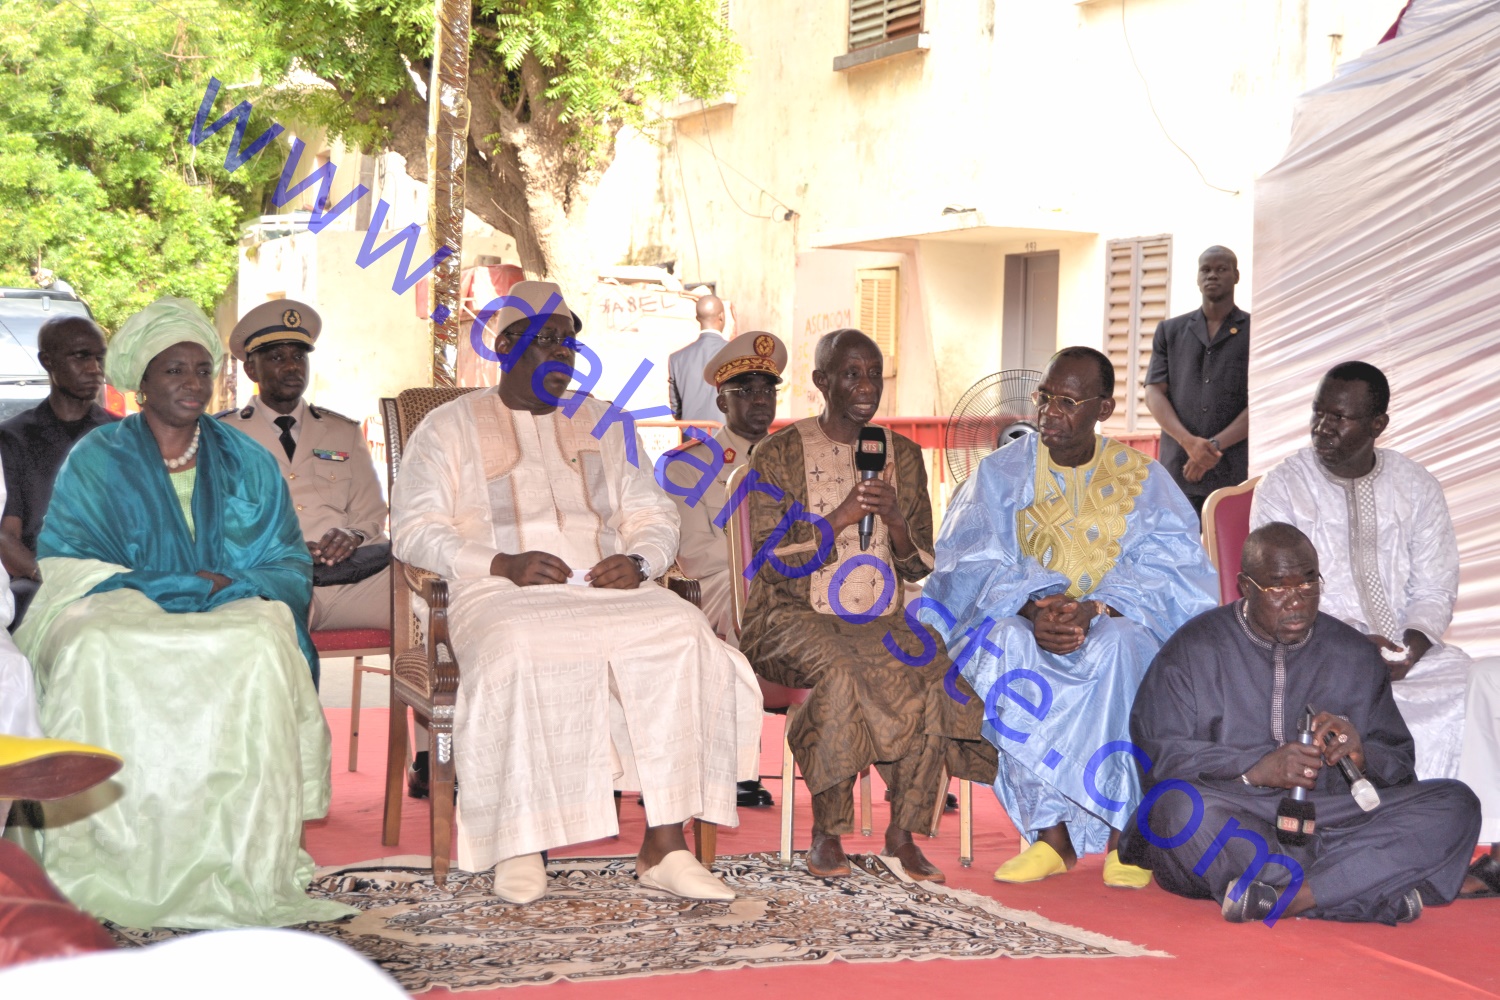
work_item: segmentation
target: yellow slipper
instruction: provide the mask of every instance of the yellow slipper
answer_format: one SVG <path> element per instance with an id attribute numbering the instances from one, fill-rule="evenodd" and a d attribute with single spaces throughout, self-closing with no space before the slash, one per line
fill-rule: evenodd
<path id="1" fill-rule="evenodd" d="M 122 758 L 112 752 L 96 747 L 61 740 L 0 735 L 0 799 L 54 800 L 77 794 L 109 778 L 123 766 Z"/>
<path id="2" fill-rule="evenodd" d="M 1152 877 L 1150 870 L 1120 862 L 1117 850 L 1110 850 L 1106 857 L 1103 870 L 1103 880 L 1106 886 L 1135 889 L 1142 888 L 1150 884 Z"/>
<path id="3" fill-rule="evenodd" d="M 1015 883 L 1026 883 L 1038 881 L 1051 876 L 1066 873 L 1067 866 L 1059 854 L 1050 845 L 1038 840 L 1026 850 L 999 867 L 994 874 L 995 881 Z"/>

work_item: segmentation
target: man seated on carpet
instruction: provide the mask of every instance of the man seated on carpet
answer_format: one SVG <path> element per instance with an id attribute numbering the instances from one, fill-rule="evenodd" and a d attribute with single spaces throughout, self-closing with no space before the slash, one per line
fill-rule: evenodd
<path id="1" fill-rule="evenodd" d="M 824 410 L 773 435 L 757 446 L 750 468 L 760 482 L 749 495 L 748 508 L 757 553 L 772 549 L 752 581 L 740 644 L 760 675 L 779 684 L 813 690 L 789 722 L 787 737 L 812 797 L 813 842 L 807 858 L 809 872 L 822 877 L 848 875 L 851 870 L 840 837 L 853 829 L 853 783 L 872 763 L 882 771 L 892 808 L 884 846 L 913 879 L 943 882 L 944 874 L 927 860 L 910 835 L 931 830 L 935 807 L 946 792 L 944 774 L 988 782 L 994 777 L 994 753 L 979 737 L 980 701 L 960 691 L 963 703 L 946 693 L 944 680 L 952 664 L 930 631 L 904 616 L 902 584 L 926 576 L 932 565 L 932 513 L 920 447 L 905 437 L 885 430 L 886 463 L 878 478 L 862 481 L 855 468 L 854 445 L 879 408 L 883 385 L 881 349 L 861 331 L 846 328 L 826 335 L 817 344 L 813 381 L 824 398 Z M 874 530 L 865 549 L 857 526 L 866 514 L 875 514 Z"/>
<path id="2" fill-rule="evenodd" d="M 666 572 L 678 548 L 678 518 L 672 502 L 657 486 L 628 412 L 568 390 L 581 323 L 551 282 L 520 282 L 509 293 L 529 307 L 508 304 L 497 314 L 502 377 L 496 389 L 470 393 L 431 412 L 411 436 L 392 498 L 393 543 L 397 557 L 450 580 L 449 622 L 462 671 L 455 718 L 455 767 L 463 789 L 458 826 L 458 865 L 473 872 L 494 866 L 494 892 L 511 903 L 531 902 L 546 890 L 542 850 L 617 835 L 612 785 L 642 790 L 648 827 L 636 861 L 642 883 L 687 898 L 726 900 L 735 896 L 686 850 L 681 825 L 691 817 L 734 827 L 736 778 L 757 774 L 760 695 L 744 658 L 718 640 L 703 614 L 662 587 L 644 584 Z"/>
<path id="3" fill-rule="evenodd" d="M 1390 678 L 1375 647 L 1358 631 L 1320 610 L 1319 554 L 1304 533 L 1289 524 L 1274 522 L 1255 529 L 1244 544 L 1240 584 L 1247 598 L 1200 615 L 1185 625 L 1162 647 L 1142 683 L 1131 715 L 1131 730 L 1152 788 L 1121 838 L 1120 857 L 1153 870 L 1160 886 L 1180 896 L 1219 900 L 1224 918 L 1237 923 L 1284 915 L 1393 924 L 1417 919 L 1425 903 L 1449 903 L 1459 893 L 1480 824 L 1479 803 L 1464 783 L 1448 779 L 1416 780 L 1413 740 L 1392 697 Z M 1305 789 L 1316 813 L 1309 843 L 1283 841 L 1276 855 L 1278 805 L 1295 788 Z M 1379 804 L 1366 813 L 1336 765 L 1347 757 L 1378 791 Z M 1312 746 L 1297 741 L 1306 710 L 1314 711 Z"/>
<path id="4" fill-rule="evenodd" d="M 1416 744 L 1416 773 L 1423 778 L 1460 778 L 1478 794 L 1483 807 L 1482 839 L 1492 850 L 1474 864 L 1471 874 L 1492 893 L 1500 894 L 1500 658 L 1473 660 L 1461 649 L 1441 641 L 1453 615 L 1459 581 L 1458 544 L 1440 483 L 1427 469 L 1396 451 L 1375 446 L 1389 422 L 1390 385 L 1382 371 L 1366 362 L 1346 362 L 1331 369 L 1319 384 L 1313 406 L 1312 443 L 1274 467 L 1256 487 L 1251 517 L 1252 527 L 1278 520 L 1293 524 L 1310 536 L 1320 555 L 1324 572 L 1323 606 L 1326 612 L 1363 633 L 1380 651 L 1389 671 L 1395 700 Z"/>
<path id="5" fill-rule="evenodd" d="M 1149 873 L 1119 863 L 1115 842 L 1141 792 L 1129 755 L 1105 749 L 1126 737 L 1128 714 L 1138 685 L 1158 647 L 1187 619 L 1212 606 L 1216 580 L 1198 538 L 1198 516 L 1164 468 L 1137 451 L 1097 434 L 1094 427 L 1113 413 L 1114 370 L 1106 355 L 1087 347 L 1069 347 L 1054 355 L 1035 394 L 1040 430 L 989 454 L 952 500 L 937 546 L 937 568 L 923 593 L 943 608 L 922 611 L 950 645 L 978 643 L 959 657 L 964 678 L 984 696 L 985 736 L 1002 751 L 994 790 L 1029 847 L 995 871 L 997 881 L 1028 882 L 1064 873 L 1084 854 L 1107 852 L 1103 876 L 1108 886 L 1139 888 L 1149 883 Z"/>
<path id="6" fill-rule="evenodd" d="M 727 503 L 726 483 L 735 470 L 747 464 L 754 447 L 765 439 L 776 410 L 776 389 L 787 360 L 787 350 L 778 338 L 766 332 L 750 332 L 735 338 L 710 361 L 703 372 L 703 380 L 716 391 L 716 402 L 726 421 L 710 441 L 695 438 L 673 451 L 662 472 L 676 489 L 673 495 L 681 522 L 681 541 L 676 564 L 683 574 L 700 582 L 702 608 L 717 635 L 738 649 L 740 642 L 734 619 L 731 588 L 741 583 L 731 577 L 725 530 L 717 524 Z M 774 802 L 758 778 L 739 782 L 737 802 L 740 807 L 767 807 Z"/>

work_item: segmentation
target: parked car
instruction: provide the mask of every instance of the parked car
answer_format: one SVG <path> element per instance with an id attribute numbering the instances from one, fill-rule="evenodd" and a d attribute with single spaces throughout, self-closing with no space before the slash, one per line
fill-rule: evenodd
<path id="1" fill-rule="evenodd" d="M 35 288 L 0 288 L 0 422 L 36 406 L 50 391 L 49 380 L 37 357 L 38 332 L 44 321 L 60 315 L 75 315 L 93 319 L 89 307 L 73 293 Z"/>

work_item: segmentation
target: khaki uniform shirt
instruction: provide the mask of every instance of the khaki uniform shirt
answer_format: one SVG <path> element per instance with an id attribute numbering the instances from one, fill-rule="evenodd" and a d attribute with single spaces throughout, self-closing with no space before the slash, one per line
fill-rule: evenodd
<path id="1" fill-rule="evenodd" d="M 383 540 L 387 510 L 374 464 L 358 423 L 336 412 L 301 403 L 291 415 L 298 419 L 293 431 L 296 446 L 294 458 L 289 461 L 280 440 L 280 430 L 272 421 L 277 415 L 255 397 L 242 409 L 219 414 L 218 419 L 241 430 L 264 446 L 275 458 L 288 487 L 306 541 L 318 542 L 334 526 L 358 532 L 368 541 Z"/>
<path id="2" fill-rule="evenodd" d="M 733 620 L 729 558 L 725 530 L 713 525 L 727 503 L 727 481 L 736 468 L 748 464 L 751 445 L 725 425 L 712 436 L 724 450 L 724 462 L 704 491 L 698 503 L 690 508 L 685 498 L 673 496 L 681 521 L 681 537 L 676 564 L 684 575 L 700 581 L 702 592 L 702 608 L 717 633 L 737 648 L 738 642 Z M 665 470 L 666 477 L 676 485 L 686 488 L 695 486 L 704 473 L 686 462 L 672 462 Z M 677 453 L 691 454 L 700 461 L 713 464 L 713 451 L 705 443 L 695 440 L 677 448 Z"/>

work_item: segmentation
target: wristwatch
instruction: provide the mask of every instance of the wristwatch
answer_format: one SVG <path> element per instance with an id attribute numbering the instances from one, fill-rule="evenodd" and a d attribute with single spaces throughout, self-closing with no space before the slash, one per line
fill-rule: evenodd
<path id="1" fill-rule="evenodd" d="M 1216 438 L 1210 438 L 1209 441 L 1210 445 L 1217 451 L 1223 451 L 1219 444 Z"/>
<path id="2" fill-rule="evenodd" d="M 648 573 L 647 562 L 643 556 L 636 554 L 628 554 L 628 558 L 633 561 L 640 576 L 640 580 L 644 582 L 650 578 Z"/>

